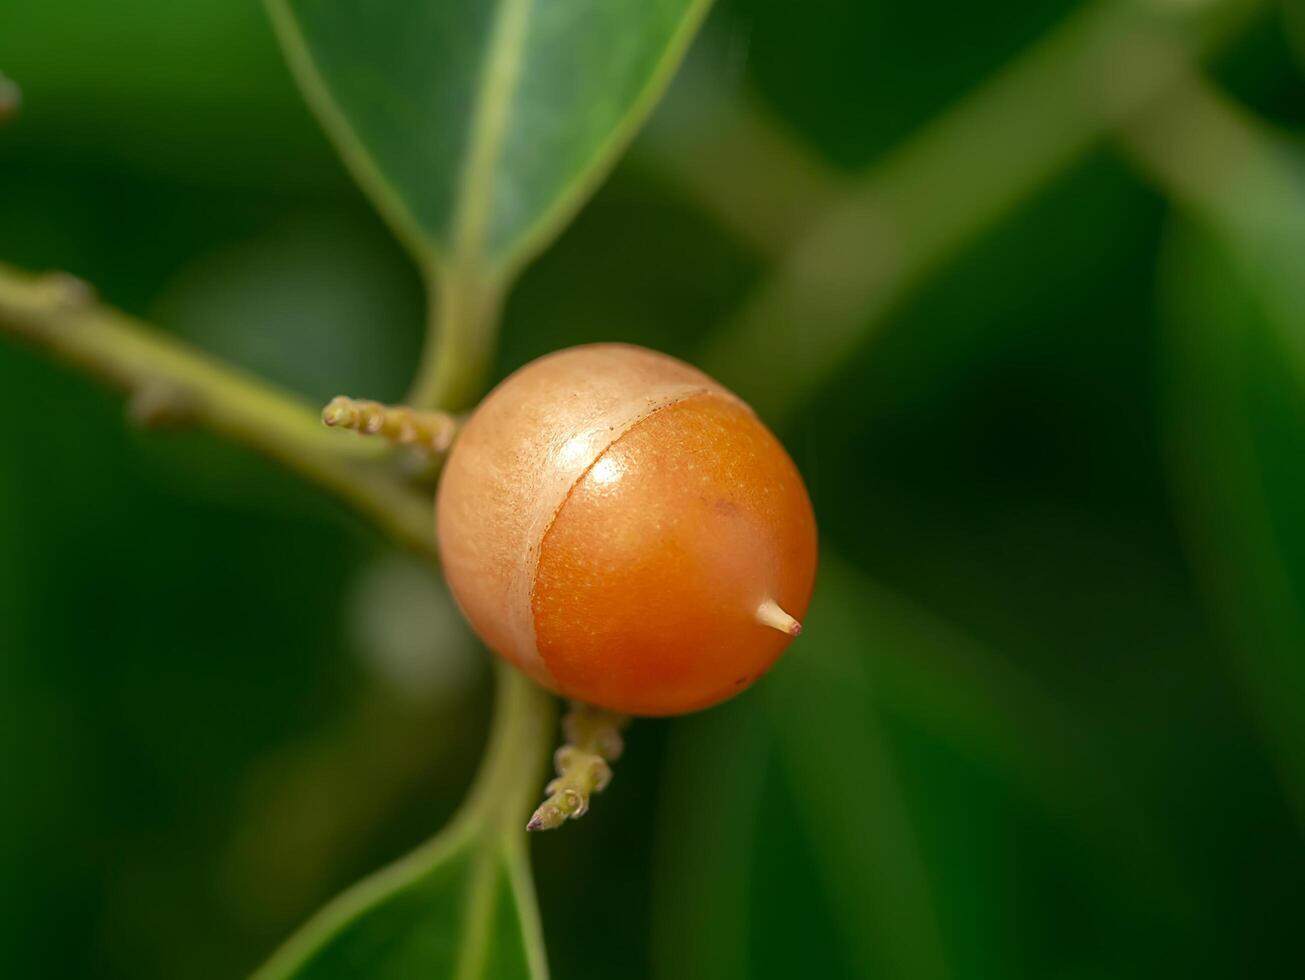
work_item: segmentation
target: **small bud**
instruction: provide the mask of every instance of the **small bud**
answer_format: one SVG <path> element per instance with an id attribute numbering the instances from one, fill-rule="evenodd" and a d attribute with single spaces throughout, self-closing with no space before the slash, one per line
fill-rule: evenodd
<path id="1" fill-rule="evenodd" d="M 356 410 L 351 400 L 343 396 L 338 396 L 325 407 L 322 414 L 322 422 L 329 427 L 338 427 L 351 428 L 356 420 Z"/>

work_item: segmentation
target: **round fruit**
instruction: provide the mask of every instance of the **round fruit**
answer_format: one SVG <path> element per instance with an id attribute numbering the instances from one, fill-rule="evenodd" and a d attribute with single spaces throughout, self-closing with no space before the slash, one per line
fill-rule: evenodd
<path id="1" fill-rule="evenodd" d="M 482 403 L 453 444 L 437 499 L 437 532 L 448 584 L 473 628 L 492 649 L 555 693 L 624 713 L 663 716 L 705 708 L 738 693 L 765 673 L 801 628 L 813 585 L 817 551 L 815 521 L 803 481 L 781 444 L 738 397 L 688 364 L 642 348 L 613 344 L 572 348 L 540 358 L 503 381 Z"/>

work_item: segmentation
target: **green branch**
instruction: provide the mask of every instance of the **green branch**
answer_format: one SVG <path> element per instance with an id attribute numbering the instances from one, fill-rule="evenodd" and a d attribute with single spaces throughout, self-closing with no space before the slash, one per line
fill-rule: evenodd
<path id="1" fill-rule="evenodd" d="M 338 494 L 372 519 L 392 538 L 432 557 L 436 556 L 431 495 L 404 480 L 393 448 L 378 441 L 348 439 L 325 428 L 316 409 L 296 397 L 254 379 L 97 302 L 90 286 L 62 272 L 36 278 L 0 266 L 0 332 L 11 334 L 128 393 L 130 415 L 146 425 L 165 422 L 198 424 L 263 454 Z M 294 977 L 332 944 L 350 945 L 368 920 L 390 897 L 414 886 L 455 851 L 472 855 L 458 975 L 477 976 L 490 943 L 490 920 L 498 911 L 500 873 L 507 874 L 513 900 L 518 903 L 523 947 L 535 976 L 548 974 L 521 826 L 545 765 L 556 708 L 555 698 L 509 666 L 498 663 L 495 713 L 488 745 L 471 792 L 453 820 L 427 844 L 338 897 L 289 940 L 256 975 L 261 978 Z M 421 416 L 417 423 L 437 423 L 433 416 Z"/>
<path id="2" fill-rule="evenodd" d="M 401 544 L 435 556 L 431 495 L 409 484 L 399 471 L 393 451 L 387 447 L 343 438 L 322 428 L 317 410 L 295 396 L 246 375 L 99 302 L 90 286 L 62 272 L 35 278 L 0 265 L 0 330 L 35 346 L 128 394 L 130 415 L 144 424 L 171 422 L 200 425 L 279 462 L 351 503 Z"/>
<path id="3" fill-rule="evenodd" d="M 1146 113 L 1121 130 L 1121 143 L 1139 169 L 1168 195 L 1231 230 L 1254 237 L 1270 233 L 1298 233 L 1305 218 L 1305 196 L 1297 166 L 1305 154 L 1205 80 L 1192 73 Z"/>

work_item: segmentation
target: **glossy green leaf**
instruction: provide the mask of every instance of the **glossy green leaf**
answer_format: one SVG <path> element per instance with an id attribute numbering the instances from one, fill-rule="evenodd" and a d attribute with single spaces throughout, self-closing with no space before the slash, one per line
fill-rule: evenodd
<path id="1" fill-rule="evenodd" d="M 478 781 L 459 816 L 432 841 L 338 897 L 289 940 L 256 975 L 253 980 L 406 980 L 420 976 L 456 980 L 546 980 L 548 971 L 525 843 L 526 804 L 537 789 L 547 746 L 551 743 L 552 701 L 509 667 L 501 669 L 494 736 Z"/>
<path id="2" fill-rule="evenodd" d="M 707 0 L 268 0 L 274 21 L 302 87 L 363 186 L 417 255 L 437 263 L 480 266 L 500 278 L 545 243 L 584 200 L 630 138 L 663 89 L 708 6 Z"/>

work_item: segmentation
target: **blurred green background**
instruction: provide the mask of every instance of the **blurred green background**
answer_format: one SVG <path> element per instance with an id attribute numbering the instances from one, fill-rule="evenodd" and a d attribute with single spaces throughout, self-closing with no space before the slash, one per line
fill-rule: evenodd
<path id="1" fill-rule="evenodd" d="M 1174 206 L 1107 140 L 1070 163 L 923 283 L 802 402 L 774 421 L 809 483 L 826 544 L 809 631 L 765 682 L 717 711 L 633 727 L 613 785 L 582 823 L 532 842 L 550 960 L 555 977 L 1285 977 L 1305 970 L 1305 251 L 1279 254 L 1272 287 L 1201 220 Z M 434 576 L 312 488 L 202 433 L 142 433 L 124 425 L 119 399 L 26 350 L 0 344 L 0 719 L 6 789 L 0 812 L 0 972 L 12 977 L 221 978 L 243 975 L 325 898 L 432 833 L 456 806 L 476 765 L 489 714 L 489 669 Z M 335 393 L 400 398 L 418 349 L 423 304 L 417 274 L 348 178 L 297 95 L 256 0 L 124 0 L 114 5 L 51 0 L 7 7 L 0 19 L 0 69 L 23 86 L 23 114 L 0 132 L 0 261 L 76 273 L 113 303 L 323 403 Z M 592 340 L 629 340 L 697 359 L 721 324 L 769 274 L 773 256 L 727 224 L 682 171 L 700 159 L 687 118 L 709 98 L 763 108 L 783 139 L 804 141 L 837 181 L 872 165 L 1075 10 L 1066 0 L 933 5 L 834 0 L 734 0 L 719 4 L 667 104 L 590 206 L 517 285 L 504 320 L 498 375 L 554 348 Z M 1212 62 L 1217 82 L 1274 126 L 1305 127 L 1305 76 L 1292 51 L 1294 6 L 1256 18 Z M 790 188 L 783 159 L 760 155 L 738 180 Z M 774 380 L 741 367 L 726 379 L 748 399 L 764 399 Z"/>

